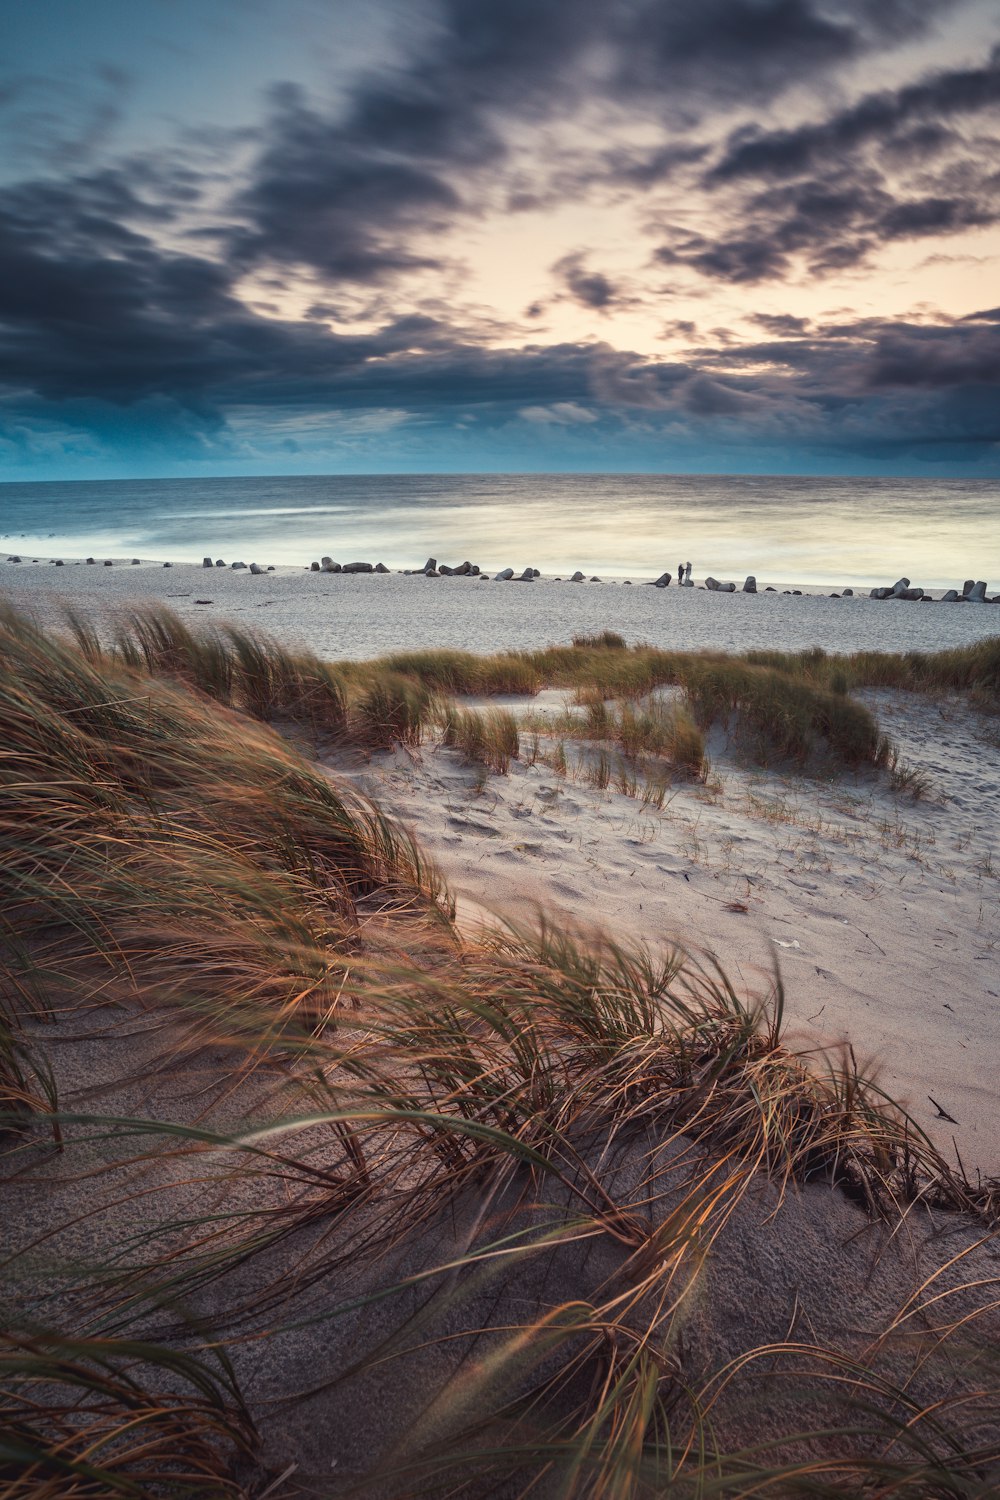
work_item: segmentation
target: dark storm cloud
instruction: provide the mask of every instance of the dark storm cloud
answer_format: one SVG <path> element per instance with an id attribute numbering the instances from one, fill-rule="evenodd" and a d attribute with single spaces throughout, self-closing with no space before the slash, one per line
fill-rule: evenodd
<path id="1" fill-rule="evenodd" d="M 509 125 L 568 116 L 580 101 L 600 98 L 655 113 L 695 118 L 721 96 L 769 94 L 921 27 L 942 9 L 936 0 L 675 0 L 667 6 L 660 0 L 448 0 L 409 67 L 363 78 L 339 111 L 320 110 L 289 85 L 279 91 L 249 183 L 234 205 L 243 225 L 231 243 L 243 262 L 270 259 L 306 264 L 331 277 L 374 283 L 438 263 L 438 252 L 413 244 L 420 237 L 437 237 L 463 217 L 480 212 L 510 158 Z M 704 146 L 671 142 L 644 154 L 614 152 L 596 173 L 592 161 L 545 190 L 551 194 L 582 192 L 596 175 L 647 187 L 704 155 Z M 545 203 L 546 193 L 514 191 L 511 200 L 524 209 Z"/>
<path id="2" fill-rule="evenodd" d="M 901 322 L 885 327 L 876 339 L 867 363 L 866 377 L 869 388 L 892 386 L 898 388 L 919 386 L 934 390 L 950 387 L 1000 386 L 1000 328 L 994 324 L 957 326 L 914 325 Z"/>
<path id="3" fill-rule="evenodd" d="M 835 195 L 809 185 L 779 214 L 772 203 L 757 203 L 747 209 L 753 226 L 715 241 L 699 235 L 679 236 L 675 243 L 658 247 L 653 256 L 662 265 L 691 267 L 705 277 L 738 285 L 785 280 L 795 271 L 795 256 L 804 255 L 807 272 L 816 278 L 864 264 L 876 250 L 895 242 L 990 226 L 1000 221 L 1000 205 L 991 194 L 980 199 L 933 196 L 897 201 L 884 194 Z"/>
<path id="4" fill-rule="evenodd" d="M 437 256 L 407 243 L 417 234 L 439 234 L 464 214 L 478 210 L 482 183 L 509 154 L 501 122 L 550 112 L 557 98 L 564 101 L 581 86 L 575 68 L 583 52 L 602 34 L 605 12 L 601 0 L 447 0 L 440 27 L 409 69 L 366 78 L 357 86 L 346 108 L 334 114 L 315 109 L 290 85 L 279 90 L 250 183 L 234 205 L 246 225 L 234 242 L 243 259 L 269 258 L 306 263 L 336 277 L 373 282 L 437 262 Z"/>
<path id="5" fill-rule="evenodd" d="M 753 373 L 745 378 L 768 387 L 790 381 L 800 393 L 810 389 L 828 399 L 853 399 L 861 392 L 924 388 L 930 390 L 992 388 L 994 401 L 1000 394 L 1000 325 L 981 314 L 976 318 L 917 323 L 905 320 L 869 319 L 807 326 L 799 338 L 788 325 L 802 320 L 763 317 L 755 320 L 778 336 L 771 340 L 737 345 L 727 342 L 714 350 L 702 349 L 698 357 L 705 366 L 723 369 L 730 374 L 742 364 Z M 760 376 L 764 367 L 771 367 L 773 375 Z M 1000 423 L 1000 400 L 996 413 Z"/>
<path id="6" fill-rule="evenodd" d="M 992 312 L 948 323 L 911 324 L 857 320 L 815 327 L 794 318 L 759 316 L 768 340 L 745 345 L 726 334 L 682 361 L 659 361 L 605 344 L 528 344 L 506 350 L 488 346 L 442 319 L 419 314 L 395 317 L 365 336 L 338 336 L 316 322 L 260 318 L 235 296 L 225 267 L 203 258 L 165 253 L 137 234 L 113 260 L 78 240 L 71 254 L 42 213 L 30 219 L 23 189 L 0 216 L 0 361 L 8 392 L 22 392 L 21 409 L 29 419 L 62 412 L 64 419 L 148 441 L 194 442 L 198 432 L 224 432 L 227 412 L 253 410 L 263 431 L 272 415 L 393 409 L 445 421 L 473 407 L 494 422 L 511 421 L 523 407 L 576 402 L 607 424 L 641 413 L 643 420 L 719 433 L 808 438 L 854 451 L 903 452 L 926 446 L 929 432 L 942 452 L 969 452 L 1000 439 L 1000 324 Z"/>
<path id="7" fill-rule="evenodd" d="M 708 184 L 763 177 L 782 178 L 801 175 L 843 161 L 844 155 L 870 145 L 891 143 L 905 127 L 909 133 L 901 139 L 912 144 L 922 139 L 923 149 L 944 147 L 955 139 L 951 132 L 940 129 L 940 120 L 992 110 L 1000 105 L 1000 47 L 996 47 L 984 67 L 936 73 L 916 84 L 865 96 L 858 103 L 820 122 L 786 130 L 763 132 L 743 129 L 731 137 L 721 157 L 708 174 Z M 911 133 L 914 123 L 926 129 L 922 138 Z"/>
<path id="8" fill-rule="evenodd" d="M 962 172 L 923 170 L 920 184 L 895 184 L 872 165 L 832 165 L 822 176 L 781 184 L 745 195 L 719 209 L 719 220 L 728 225 L 717 238 L 678 231 L 653 256 L 659 264 L 690 267 L 707 278 L 739 284 L 785 279 L 796 271 L 796 257 L 801 257 L 809 274 L 819 277 L 863 264 L 878 250 L 896 242 L 947 235 L 1000 223 L 1000 171 L 987 162 L 966 164 Z"/>
<path id="9" fill-rule="evenodd" d="M 311 108 L 292 89 L 284 89 L 268 127 L 268 143 L 256 162 L 252 184 L 241 194 L 235 207 L 247 224 L 231 234 L 231 245 L 244 262 L 258 259 L 307 263 L 332 277 L 362 282 L 378 282 L 397 273 L 438 264 L 437 257 L 410 248 L 412 234 L 446 230 L 461 205 L 458 192 L 420 153 L 404 159 L 374 156 L 372 146 L 363 147 Z"/>
<path id="10" fill-rule="evenodd" d="M 687 82 L 703 95 L 746 98 L 764 91 L 787 88 L 790 83 L 838 66 L 882 45 L 918 33 L 943 10 L 934 0 L 846 0 L 828 5 L 809 0 L 673 0 L 669 5 L 656 1 L 635 7 L 625 24 L 620 78 L 626 89 L 658 90 Z"/>
<path id="11" fill-rule="evenodd" d="M 610 308 L 617 299 L 618 293 L 615 284 L 603 273 L 585 268 L 583 252 L 572 252 L 561 258 L 552 267 L 553 272 L 574 301 L 584 307 L 603 312 Z"/>
<path id="12" fill-rule="evenodd" d="M 773 336 L 800 336 L 804 334 L 809 325 L 809 321 L 805 318 L 787 314 L 754 314 L 749 320 Z"/>
<path id="13" fill-rule="evenodd" d="M 314 321 L 282 321 L 258 316 L 233 293 L 230 270 L 207 258 L 165 253 L 135 231 L 117 241 L 113 260 L 106 253 L 107 225 L 85 211 L 87 194 L 71 214 L 68 188 L 63 195 L 61 220 L 49 221 L 50 196 L 43 186 L 34 200 L 24 187 L 0 198 L 0 365 L 6 390 L 50 402 L 97 401 L 128 407 L 143 400 L 164 399 L 213 419 L 233 405 L 253 405 L 264 411 L 290 405 L 321 409 L 399 404 L 423 409 L 454 404 L 573 400 L 589 396 L 594 351 L 587 345 L 528 346 L 519 350 L 490 350 L 439 319 L 416 314 L 387 319 L 375 333 L 340 337 Z M 602 362 L 627 364 L 635 357 L 604 352 Z M 62 224 L 73 223 L 72 249 L 67 247 Z"/>
<path id="14" fill-rule="evenodd" d="M 798 258 L 813 277 L 861 265 L 886 244 L 984 228 L 1000 221 L 1000 141 L 981 133 L 990 116 L 1000 110 L 1000 48 L 995 48 L 982 67 L 939 72 L 895 90 L 871 94 L 819 122 L 774 132 L 745 127 L 731 135 L 715 165 L 702 177 L 702 186 L 714 198 L 719 229 L 713 235 L 673 231 L 654 254 L 660 264 L 688 266 L 707 278 L 741 284 L 782 279 L 796 272 Z M 974 119 L 980 133 L 968 140 L 963 132 L 967 117 Z"/>

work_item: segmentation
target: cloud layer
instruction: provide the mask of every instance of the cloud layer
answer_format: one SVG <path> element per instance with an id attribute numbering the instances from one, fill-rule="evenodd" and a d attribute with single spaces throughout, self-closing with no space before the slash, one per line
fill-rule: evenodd
<path id="1" fill-rule="evenodd" d="M 229 130 L 188 128 L 159 143 L 106 143 L 96 126 L 74 151 L 0 185 L 0 457 L 20 473 L 153 450 L 167 463 L 232 462 L 282 449 L 334 465 L 393 431 L 395 463 L 406 465 L 407 441 L 424 468 L 437 443 L 444 468 L 464 458 L 610 467 L 626 452 L 663 468 L 725 453 L 784 467 L 941 464 L 956 472 L 1000 469 L 1000 313 L 969 304 L 946 311 L 906 291 L 906 276 L 931 278 L 941 246 L 956 265 L 988 265 L 1000 246 L 1000 45 L 983 31 L 984 7 L 896 0 L 447 0 L 425 10 L 392 61 L 363 58 L 327 98 L 277 78 L 257 119 L 234 119 Z M 107 65 L 103 109 L 123 111 L 131 82 Z M 949 9 L 951 61 L 920 48 Z M 24 87 L 0 83 L 0 107 L 17 108 Z"/>

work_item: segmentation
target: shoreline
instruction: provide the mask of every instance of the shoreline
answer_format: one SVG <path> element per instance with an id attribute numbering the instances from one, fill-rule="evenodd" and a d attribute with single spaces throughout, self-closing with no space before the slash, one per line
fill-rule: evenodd
<path id="1" fill-rule="evenodd" d="M 209 569 L 189 564 L 64 565 L 0 563 L 0 596 L 44 625 L 61 626 L 68 608 L 114 619 L 137 607 L 165 603 L 187 624 L 233 618 L 269 634 L 288 647 L 309 650 L 326 659 L 363 659 L 414 646 L 479 651 L 533 650 L 611 628 L 632 644 L 642 641 L 667 648 L 722 651 L 823 649 L 829 652 L 935 650 L 961 646 L 1000 632 L 1000 615 L 992 607 L 928 608 L 906 601 L 881 601 L 862 596 L 831 598 L 826 591 L 734 593 L 722 596 L 704 588 L 652 587 L 615 581 L 575 585 L 544 578 L 510 588 L 472 576 L 427 578 L 419 574 L 328 574 L 297 566 L 253 576 L 249 570 Z"/>
<path id="2" fill-rule="evenodd" d="M 200 574 L 245 573 L 251 577 L 293 577 L 316 572 L 328 577 L 365 577 L 462 578 L 493 582 L 652 587 L 659 589 L 692 588 L 708 592 L 749 594 L 776 593 L 794 597 L 890 600 L 894 602 L 943 602 L 1000 604 L 1000 588 L 991 593 L 987 581 L 969 578 L 946 586 L 913 585 L 906 575 L 892 583 L 857 583 L 834 587 L 828 583 L 777 578 L 765 583 L 759 574 L 717 579 L 710 573 L 688 578 L 682 586 L 677 575 L 668 568 L 655 577 L 632 577 L 606 569 L 602 574 L 586 575 L 580 570 L 546 574 L 528 564 L 520 573 L 512 565 L 482 567 L 468 561 L 448 566 L 430 557 L 423 567 L 391 567 L 380 561 L 337 563 L 326 557 L 303 564 L 261 564 L 257 562 L 211 560 L 207 557 L 201 562 L 120 555 L 37 557 L 14 551 L 0 556 L 0 568 L 33 568 L 160 569 L 194 571 Z M 67 586 L 62 575 L 58 585 Z"/>

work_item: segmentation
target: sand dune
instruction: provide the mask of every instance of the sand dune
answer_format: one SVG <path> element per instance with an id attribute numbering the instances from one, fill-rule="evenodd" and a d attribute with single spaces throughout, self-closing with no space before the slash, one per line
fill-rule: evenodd
<path id="1" fill-rule="evenodd" d="M 1000 1045 L 1000 728 L 961 702 L 937 703 L 881 692 L 865 695 L 910 765 L 928 775 L 927 794 L 919 799 L 891 792 L 884 777 L 840 775 L 832 781 L 742 766 L 717 738 L 707 784 L 677 782 L 661 811 L 612 790 L 601 791 L 540 765 L 513 764 L 509 776 L 482 780 L 455 752 L 437 744 L 377 757 L 352 775 L 410 826 L 458 894 L 460 919 L 473 926 L 491 913 L 524 922 L 536 907 L 553 908 L 580 926 L 601 926 L 617 939 L 655 944 L 675 942 L 713 951 L 752 990 L 765 991 L 776 963 L 784 979 L 793 1034 L 806 1046 L 852 1044 L 858 1059 L 875 1063 L 882 1086 L 909 1109 L 946 1155 L 990 1176 L 1000 1170 L 1000 1118 L 996 1071 Z M 507 700 L 508 708 L 537 711 L 537 700 Z M 561 707 L 562 694 L 550 693 L 541 706 Z M 932 1099 L 954 1119 L 942 1120 Z"/>

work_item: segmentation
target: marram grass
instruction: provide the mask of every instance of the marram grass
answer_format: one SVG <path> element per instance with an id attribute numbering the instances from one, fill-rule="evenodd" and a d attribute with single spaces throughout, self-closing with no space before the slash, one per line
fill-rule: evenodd
<path id="1" fill-rule="evenodd" d="M 258 647 L 241 657 L 242 687 L 218 663 L 193 680 L 190 652 L 169 660 L 56 641 L 8 614 L 0 638 L 2 902 L 0 1078 L 8 1092 L 5 1273 L 9 1331 L 0 1355 L 0 1500 L 168 1496 L 614 1497 L 807 1496 L 987 1497 L 1000 1486 L 1000 1372 L 996 1355 L 1000 1192 L 952 1167 L 852 1056 L 799 1055 L 783 1042 L 783 987 L 753 1001 L 711 959 L 625 948 L 545 921 L 469 944 L 448 924 L 449 897 L 410 840 L 267 729 Z M 934 1257 L 877 1326 L 855 1328 L 851 1309 L 813 1330 L 823 1288 L 801 1286 L 774 1336 L 704 1365 L 693 1352 L 725 1265 L 738 1278 L 757 1235 L 794 1205 L 844 1202 L 872 1248 L 869 1275 L 934 1225 Z M 149 1113 L 121 1110 L 137 1078 L 82 1089 L 74 1047 L 121 1046 L 133 1027 L 159 1045 L 141 1078 Z M 345 676 L 347 721 L 373 682 Z M 408 702 L 389 681 L 372 726 Z M 752 1305 L 769 1291 L 748 1281 L 740 1292 Z"/>

